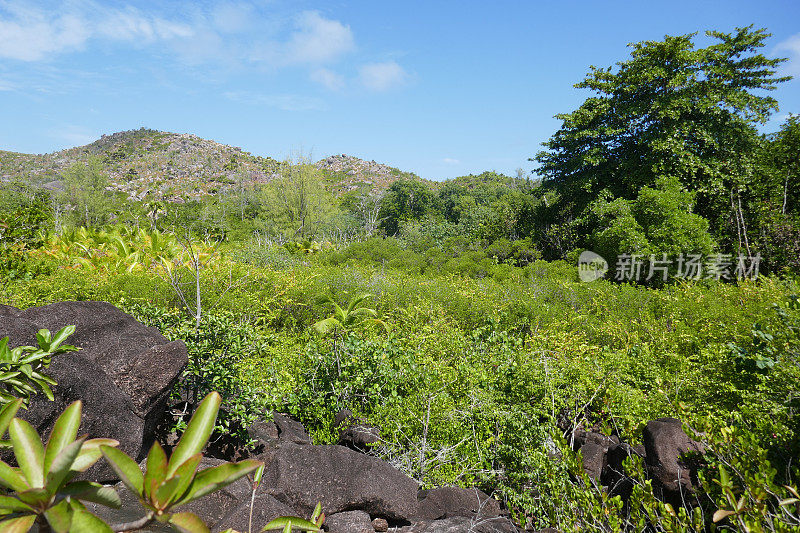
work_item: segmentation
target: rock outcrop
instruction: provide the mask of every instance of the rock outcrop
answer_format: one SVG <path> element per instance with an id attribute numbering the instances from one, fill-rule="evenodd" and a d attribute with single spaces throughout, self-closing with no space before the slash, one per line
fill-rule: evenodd
<path id="1" fill-rule="evenodd" d="M 92 437 L 107 437 L 119 440 L 122 451 L 135 458 L 142 459 L 153 441 L 155 428 L 163 415 L 171 388 L 187 363 L 186 346 L 180 341 L 168 342 L 157 329 L 146 327 L 124 312 L 105 302 L 63 302 L 19 311 L 6 306 L 0 315 L 0 338 L 10 336 L 10 346 L 36 345 L 35 333 L 43 327 L 54 333 L 66 325 L 76 325 L 76 333 L 65 342 L 80 347 L 79 351 L 60 354 L 54 358 L 47 373 L 59 383 L 53 387 L 55 402 L 41 395 L 34 396 L 28 409 L 18 415 L 32 424 L 42 436 L 48 434 L 58 415 L 74 400 L 83 400 L 81 431 Z M 101 461 L 86 473 L 88 478 L 103 481 L 114 480 L 115 474 Z"/>

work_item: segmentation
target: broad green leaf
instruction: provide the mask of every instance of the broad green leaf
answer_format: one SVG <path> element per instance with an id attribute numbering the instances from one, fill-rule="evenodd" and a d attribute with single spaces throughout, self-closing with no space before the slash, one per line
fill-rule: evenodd
<path id="1" fill-rule="evenodd" d="M 80 452 L 83 443 L 81 439 L 69 444 L 56 456 L 51 465 L 49 471 L 46 471 L 46 479 L 45 488 L 53 495 L 65 481 L 67 481 L 74 472 L 72 468 L 74 462 Z"/>
<path id="2" fill-rule="evenodd" d="M 77 481 L 69 484 L 58 493 L 74 497 L 83 501 L 87 501 L 96 503 L 116 509 L 121 507 L 121 500 L 119 495 L 113 487 L 101 485 L 102 484 L 86 481 Z"/>
<path id="3" fill-rule="evenodd" d="M 263 463 L 253 460 L 246 460 L 238 463 L 227 463 L 198 472 L 188 491 L 176 504 L 180 505 L 187 503 L 224 487 L 255 470 Z"/>
<path id="4" fill-rule="evenodd" d="M 0 495 L 0 508 L 12 512 L 24 512 L 35 511 L 32 507 L 25 503 L 15 498 L 8 496 Z"/>
<path id="5" fill-rule="evenodd" d="M 72 346 L 60 346 L 63 341 L 74 333 L 76 329 L 76 325 L 68 325 L 63 328 L 56 333 L 51 342 L 51 348 L 55 349 L 60 347 L 63 349 L 75 348 Z"/>
<path id="6" fill-rule="evenodd" d="M 113 533 L 113 530 L 104 522 L 99 518 L 87 511 L 73 508 L 72 526 L 71 531 L 78 533 Z"/>
<path id="7" fill-rule="evenodd" d="M 44 450 L 42 444 L 38 435 L 34 428 L 27 422 L 15 417 L 11 422 L 9 428 L 9 432 L 16 459 L 19 466 L 31 487 L 36 488 L 40 488 L 44 486 L 43 467 Z"/>
<path id="8" fill-rule="evenodd" d="M 49 330 L 45 329 L 41 329 L 36 333 L 37 342 L 41 350 L 45 352 L 50 352 L 51 335 Z"/>
<path id="9" fill-rule="evenodd" d="M 119 442 L 113 439 L 97 438 L 99 439 L 91 439 L 84 441 L 79 454 L 72 466 L 72 470 L 76 472 L 84 472 L 101 458 L 100 446 L 104 446 L 115 447 L 119 445 Z"/>
<path id="10" fill-rule="evenodd" d="M 62 500 L 57 504 L 49 508 L 45 513 L 46 520 L 55 533 L 69 533 L 72 521 L 73 511 L 67 500 Z"/>
<path id="11" fill-rule="evenodd" d="M 0 461 L 0 485 L 17 492 L 27 490 L 31 488 L 18 469 L 13 468 L 3 461 Z"/>
<path id="12" fill-rule="evenodd" d="M 307 520 L 297 517 L 283 516 L 275 519 L 266 524 L 262 530 L 262 532 L 276 530 L 284 530 L 286 527 L 300 529 L 300 530 L 317 532 L 322 530 L 317 525 Z"/>
<path id="13" fill-rule="evenodd" d="M 181 512 L 171 515 L 169 522 L 172 525 L 181 533 L 210 533 L 210 531 L 203 521 L 195 514 L 188 512 Z"/>
<path id="14" fill-rule="evenodd" d="M 173 476 L 159 485 L 155 487 L 155 491 L 151 499 L 158 509 L 168 509 L 170 501 L 172 501 L 175 495 L 176 490 L 181 483 L 181 479 L 177 476 Z"/>
<path id="15" fill-rule="evenodd" d="M 28 515 L 0 521 L 0 532 L 5 533 L 27 533 L 32 527 L 36 519 L 36 515 Z"/>
<path id="16" fill-rule="evenodd" d="M 173 475 L 179 466 L 185 462 L 190 457 L 201 452 L 208 440 L 214 427 L 221 402 L 221 396 L 216 392 L 211 392 L 204 399 L 198 407 L 171 456 L 167 471 L 167 476 Z"/>
<path id="17" fill-rule="evenodd" d="M 70 404 L 58 418 L 56 421 L 49 437 L 45 451 L 43 467 L 44 471 L 47 472 L 56 456 L 69 444 L 76 440 L 81 418 L 82 404 L 80 400 Z"/>
<path id="18" fill-rule="evenodd" d="M 10 423 L 23 403 L 23 400 L 18 398 L 4 406 L 0 411 L 0 439 L 5 435 Z"/>
<path id="19" fill-rule="evenodd" d="M 144 477 L 144 484 L 145 496 L 152 496 L 155 488 L 162 484 L 167 477 L 167 456 L 160 443 L 157 441 L 153 443 L 146 460 L 146 471 Z"/>
<path id="20" fill-rule="evenodd" d="M 179 477 L 181 481 L 175 488 L 174 492 L 168 503 L 172 503 L 180 499 L 188 489 L 193 481 L 199 464 L 202 458 L 202 454 L 196 454 L 190 458 L 180 466 L 175 473 L 175 477 Z"/>
<path id="21" fill-rule="evenodd" d="M 36 488 L 16 493 L 17 498 L 26 503 L 34 507 L 40 508 L 45 506 L 51 500 L 51 495 L 43 488 Z"/>
<path id="22" fill-rule="evenodd" d="M 136 462 L 120 450 L 105 445 L 100 447 L 102 454 L 126 487 L 137 495 L 143 496 L 143 489 L 144 477 Z"/>

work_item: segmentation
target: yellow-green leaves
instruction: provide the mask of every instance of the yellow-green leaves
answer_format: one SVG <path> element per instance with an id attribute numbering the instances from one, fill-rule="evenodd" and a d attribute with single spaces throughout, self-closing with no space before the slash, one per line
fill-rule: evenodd
<path id="1" fill-rule="evenodd" d="M 70 483 L 75 474 L 88 468 L 101 457 L 99 446 L 109 447 L 119 444 L 114 439 L 76 439 L 81 416 L 82 405 L 79 400 L 66 408 L 56 421 L 45 447 L 35 429 L 27 422 L 14 417 L 8 424 L 11 445 L 19 468 L 14 468 L 0 461 L 0 485 L 14 491 L 11 495 L 0 498 L 0 515 L 19 515 L 0 522 L 0 532 L 27 531 L 37 519 L 45 521 L 52 531 L 59 533 L 74 531 L 94 533 L 106 533 L 112 531 L 104 522 L 87 511 L 79 500 L 90 501 L 113 507 L 120 507 L 121 501 L 113 488 L 84 481 Z M 8 417 L 8 413 L 19 407 L 19 401 L 5 407 L 0 413 L 0 424 Z M 40 343 L 51 342 L 48 336 L 41 335 Z"/>
<path id="2" fill-rule="evenodd" d="M 44 449 L 40 439 L 36 431 L 28 422 L 15 418 L 12 421 L 9 427 L 10 436 L 16 459 L 23 474 L 28 484 L 33 488 L 42 488 L 44 485 L 43 466 L 44 456 Z"/>
<path id="3" fill-rule="evenodd" d="M 261 531 L 263 532 L 281 530 L 285 532 L 289 532 L 293 529 L 304 531 L 318 532 L 322 530 L 316 524 L 304 519 L 296 517 L 283 516 L 275 519 L 266 524 Z"/>

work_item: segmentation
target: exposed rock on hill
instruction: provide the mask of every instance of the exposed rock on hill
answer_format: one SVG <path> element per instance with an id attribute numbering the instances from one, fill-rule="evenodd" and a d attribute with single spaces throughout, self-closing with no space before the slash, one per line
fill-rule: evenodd
<path id="1" fill-rule="evenodd" d="M 93 143 L 48 154 L 39 155 L 0 151 L 0 182 L 22 181 L 56 191 L 64 189 L 64 178 L 69 168 L 77 163 L 85 165 L 92 161 L 108 178 L 108 189 L 124 193 L 132 200 L 161 200 L 181 202 L 244 187 L 265 183 L 276 177 L 280 162 L 270 157 L 255 156 L 237 147 L 222 144 L 193 135 L 164 132 L 142 128 L 103 136 Z M 381 164 L 344 155 L 337 155 L 322 159 L 315 165 L 327 175 L 329 187 L 335 192 L 340 193 L 363 188 L 385 189 L 397 180 L 405 178 L 418 179 L 415 175 Z"/>

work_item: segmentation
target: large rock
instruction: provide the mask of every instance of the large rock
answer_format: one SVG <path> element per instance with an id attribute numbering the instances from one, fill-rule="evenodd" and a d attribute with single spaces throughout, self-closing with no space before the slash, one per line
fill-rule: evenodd
<path id="1" fill-rule="evenodd" d="M 370 446 L 380 442 L 380 429 L 353 415 L 351 411 L 347 409 L 342 409 L 337 414 L 332 425 L 333 430 L 338 433 L 339 439 L 338 444 L 360 451 L 367 451 Z"/>
<path id="2" fill-rule="evenodd" d="M 451 517 L 441 520 L 417 522 L 411 525 L 397 529 L 398 533 L 463 533 L 467 532 L 472 533 L 518 533 L 521 531 L 509 520 L 502 517 L 488 518 L 484 519 L 463 517 Z"/>
<path id="3" fill-rule="evenodd" d="M 56 401 L 50 402 L 42 395 L 34 396 L 28 411 L 22 411 L 20 416 L 30 422 L 41 435 L 49 433 L 56 418 L 68 404 L 76 400 L 83 400 L 81 432 L 93 437 L 109 437 L 120 441 L 120 449 L 138 460 L 143 458 L 153 441 L 155 427 L 163 416 L 170 390 L 187 362 L 186 348 L 182 341 L 168 342 L 156 328 L 146 327 L 124 312 L 105 302 L 63 302 L 16 312 L 6 307 L 0 315 L 0 337 L 11 336 L 11 346 L 36 345 L 35 332 L 42 327 L 54 333 L 66 325 L 76 325 L 76 333 L 66 341 L 82 350 L 55 356 L 47 372 L 59 383 L 53 389 Z M 91 480 L 108 481 L 116 477 L 104 462 L 99 462 L 86 474 Z"/>
<path id="4" fill-rule="evenodd" d="M 680 504 L 685 501 L 687 496 L 693 493 L 697 485 L 697 465 L 687 458 L 687 454 L 704 452 L 704 448 L 702 444 L 689 438 L 683 430 L 679 419 L 672 418 L 661 418 L 648 422 L 643 433 L 643 441 L 645 449 L 645 459 L 648 475 L 652 478 L 654 491 L 657 497 L 674 505 Z"/>
<path id="5" fill-rule="evenodd" d="M 337 513 L 327 517 L 324 525 L 329 533 L 376 533 L 368 514 L 359 510 Z"/>
<path id="6" fill-rule="evenodd" d="M 338 445 L 316 446 L 303 446 L 285 443 L 279 448 L 264 474 L 263 483 L 278 500 L 292 508 L 302 516 L 309 516 L 318 502 L 322 502 L 322 508 L 328 515 L 351 510 L 363 510 L 373 517 L 382 517 L 394 522 L 408 521 L 417 514 L 417 483 L 390 465 L 374 457 L 359 453 Z"/>
<path id="7" fill-rule="evenodd" d="M 477 488 L 469 489 L 450 487 L 444 487 L 427 490 L 423 490 L 418 493 L 419 507 L 419 517 L 428 520 L 435 520 L 457 516 L 464 517 L 493 518 L 501 515 L 500 503 Z"/>

